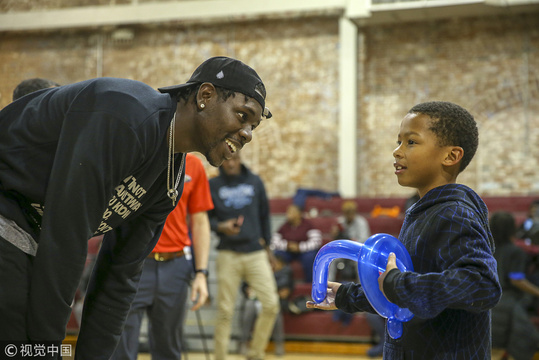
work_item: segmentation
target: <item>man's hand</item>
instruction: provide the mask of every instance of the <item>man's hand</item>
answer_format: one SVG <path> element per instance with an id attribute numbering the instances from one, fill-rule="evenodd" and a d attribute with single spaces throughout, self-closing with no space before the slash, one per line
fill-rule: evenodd
<path id="1" fill-rule="evenodd" d="M 192 311 L 198 310 L 201 306 L 205 304 L 208 298 L 208 293 L 206 277 L 203 273 L 197 273 L 193 281 L 191 289 L 191 300 L 194 304 L 191 308 Z"/>
<path id="2" fill-rule="evenodd" d="M 242 224 L 243 224 L 243 216 L 239 216 L 238 218 L 233 218 L 223 221 L 218 224 L 218 232 L 222 233 L 228 236 L 236 235 L 240 232 Z"/>
<path id="3" fill-rule="evenodd" d="M 308 301 L 306 304 L 306 308 L 314 308 L 324 310 L 336 310 L 337 308 L 335 304 L 335 298 L 338 288 L 342 285 L 341 283 L 333 282 L 328 281 L 327 295 L 325 299 L 320 303 L 316 303 L 312 301 Z"/>
<path id="4" fill-rule="evenodd" d="M 387 299 L 387 297 L 384 292 L 383 289 L 383 283 L 386 276 L 390 270 L 397 268 L 396 261 L 396 256 L 394 253 L 390 253 L 388 257 L 388 260 L 386 266 L 386 271 L 382 273 L 381 274 L 378 279 L 379 287 L 379 288 L 386 299 Z"/>

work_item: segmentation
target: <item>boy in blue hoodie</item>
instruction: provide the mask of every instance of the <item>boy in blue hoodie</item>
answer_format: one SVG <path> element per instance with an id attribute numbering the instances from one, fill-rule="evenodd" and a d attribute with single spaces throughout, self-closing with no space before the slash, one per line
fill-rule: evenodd
<path id="1" fill-rule="evenodd" d="M 447 102 L 428 102 L 414 106 L 402 120 L 398 136 L 397 147 L 393 152 L 395 172 L 400 185 L 417 189 L 420 199 L 407 212 L 399 237 L 412 257 L 414 272 L 402 272 L 396 268 L 395 255 L 390 255 L 386 270 L 378 280 L 381 290 L 389 301 L 409 310 L 416 315 L 408 322 L 404 323 L 403 335 L 398 339 L 392 339 L 387 333 L 384 349 L 384 360 L 405 359 L 484 360 L 491 359 L 491 309 L 499 300 L 501 293 L 494 256 L 494 242 L 489 228 L 487 207 L 478 195 L 469 187 L 456 183 L 458 174 L 466 168 L 475 153 L 478 143 L 478 131 L 473 116 L 460 106 Z M 349 312 L 365 311 L 374 312 L 359 284 L 342 284 L 329 282 L 328 287 L 328 297 L 320 304 L 308 303 L 310 307 L 325 309 L 339 309 Z"/>

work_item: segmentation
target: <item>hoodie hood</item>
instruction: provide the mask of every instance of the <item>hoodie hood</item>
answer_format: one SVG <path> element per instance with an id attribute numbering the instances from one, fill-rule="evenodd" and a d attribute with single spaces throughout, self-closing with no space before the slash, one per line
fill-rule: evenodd
<path id="1" fill-rule="evenodd" d="M 488 208 L 482 199 L 470 188 L 461 184 L 447 184 L 433 189 L 415 203 L 406 211 L 406 215 L 410 217 L 415 217 L 430 211 L 435 207 L 442 206 L 451 206 L 456 204 L 467 207 L 475 213 L 483 226 L 489 229 L 489 243 L 494 252 L 494 242 L 490 232 Z"/>

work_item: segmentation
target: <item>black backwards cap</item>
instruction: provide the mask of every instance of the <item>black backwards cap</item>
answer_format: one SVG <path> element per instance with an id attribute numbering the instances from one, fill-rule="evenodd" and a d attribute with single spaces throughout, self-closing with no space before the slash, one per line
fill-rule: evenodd
<path id="1" fill-rule="evenodd" d="M 180 90 L 193 85 L 208 82 L 220 87 L 240 93 L 253 98 L 261 105 L 263 110 L 262 115 L 267 118 L 271 118 L 272 114 L 265 105 L 265 101 L 266 93 L 264 84 L 254 69 L 238 60 L 222 56 L 210 58 L 203 62 L 194 72 L 188 81 L 184 84 L 158 88 L 159 92 L 177 94 Z"/>

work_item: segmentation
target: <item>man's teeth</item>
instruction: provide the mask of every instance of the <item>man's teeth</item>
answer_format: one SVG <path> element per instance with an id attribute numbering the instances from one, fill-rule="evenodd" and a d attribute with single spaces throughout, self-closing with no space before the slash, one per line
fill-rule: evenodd
<path id="1" fill-rule="evenodd" d="M 403 167 L 401 166 L 397 166 L 396 169 L 399 170 L 403 169 Z"/>
<path id="2" fill-rule="evenodd" d="M 232 153 L 236 152 L 236 150 L 237 150 L 235 145 L 227 139 L 225 139 L 226 144 L 228 145 Z"/>

